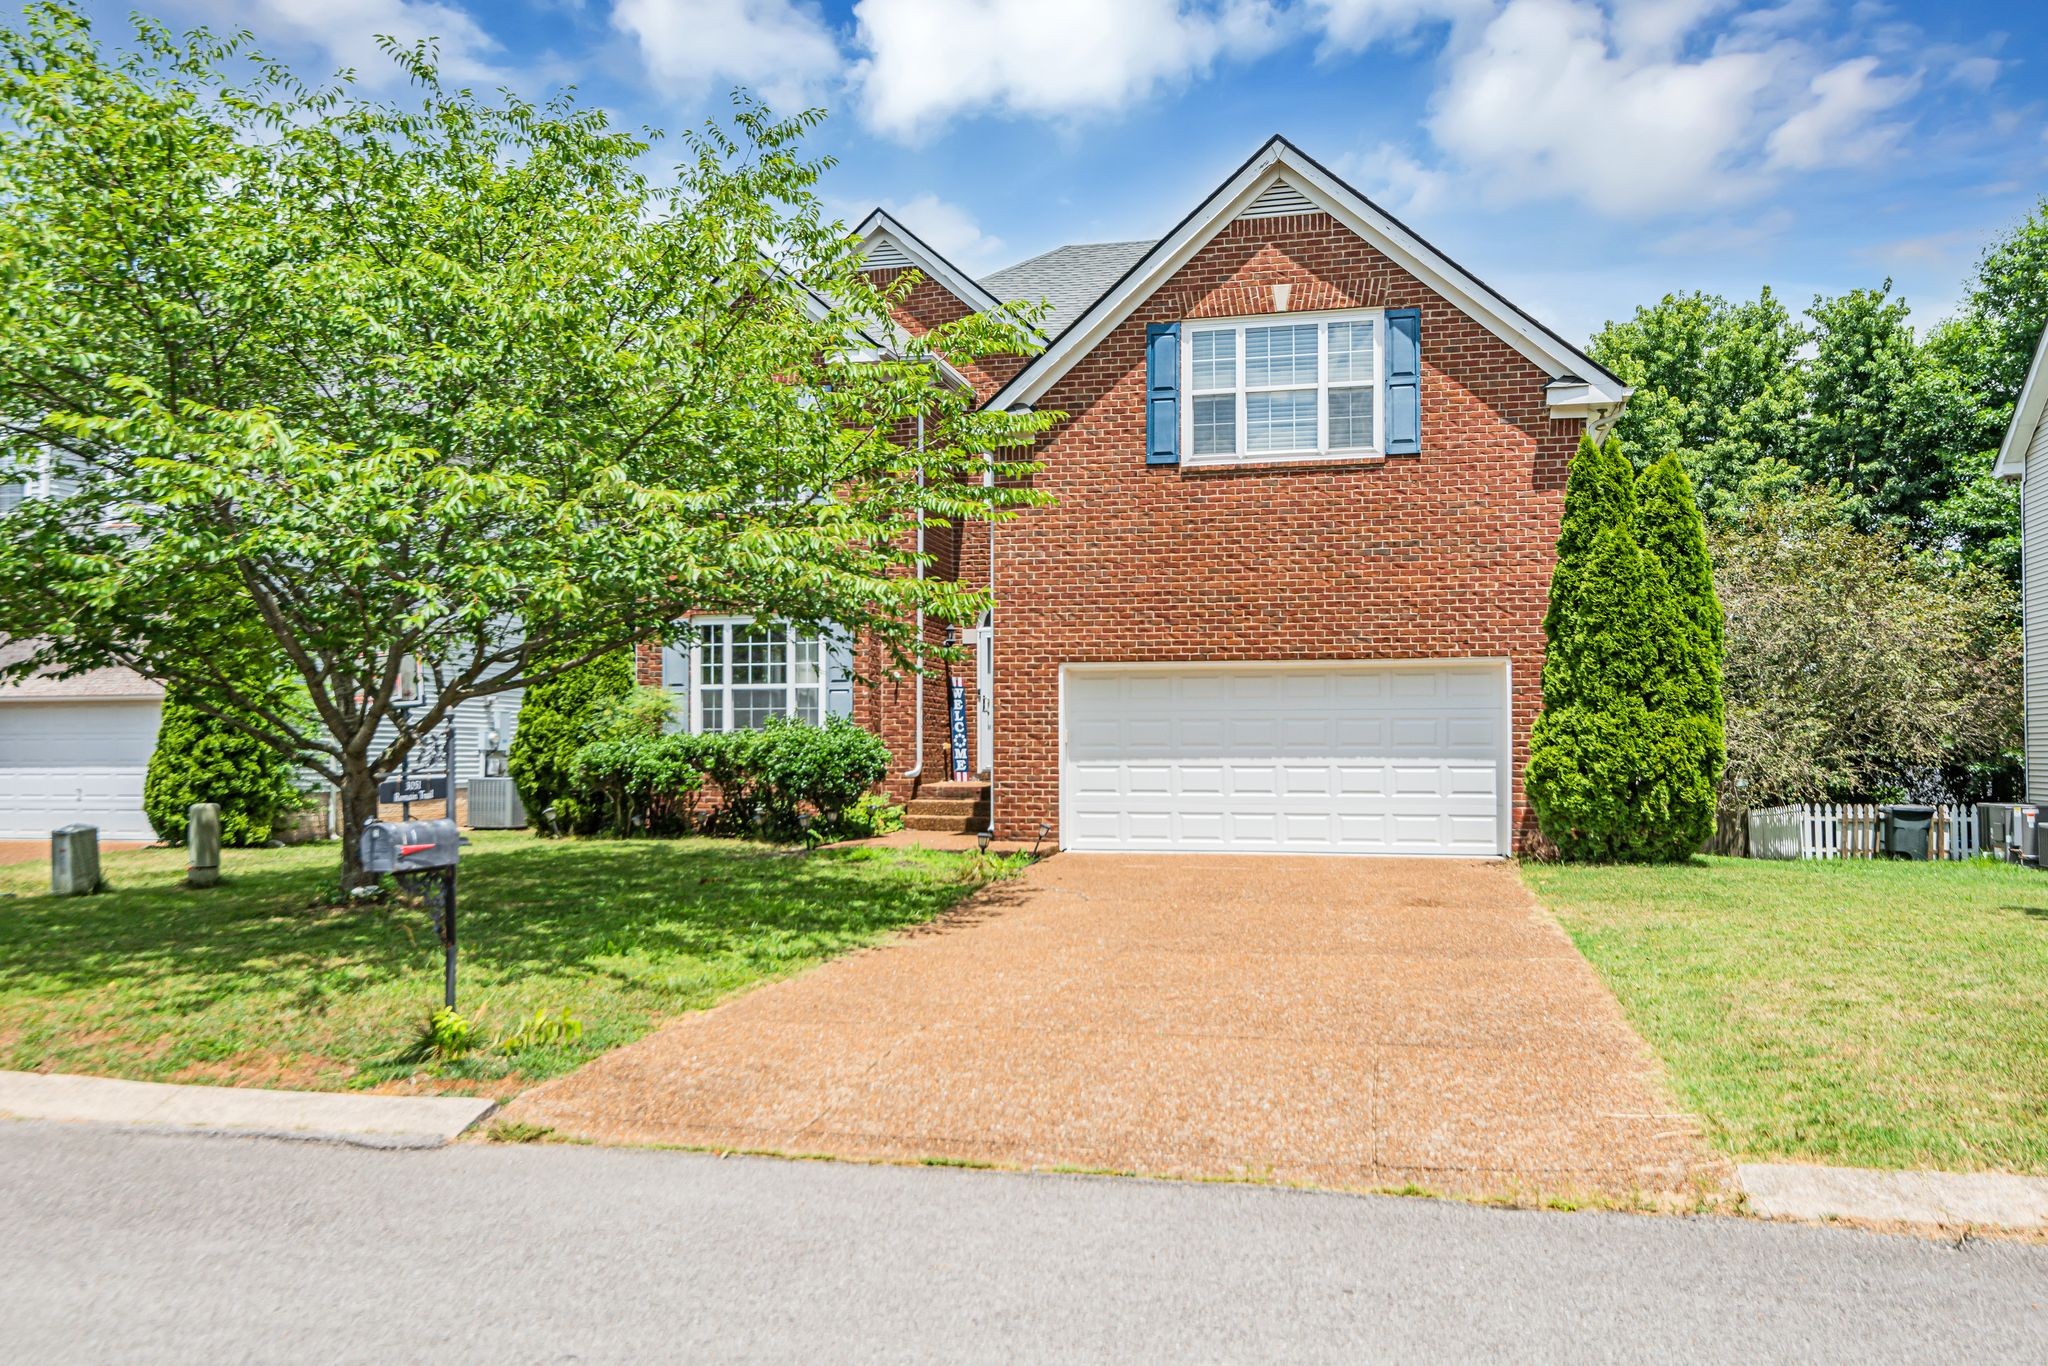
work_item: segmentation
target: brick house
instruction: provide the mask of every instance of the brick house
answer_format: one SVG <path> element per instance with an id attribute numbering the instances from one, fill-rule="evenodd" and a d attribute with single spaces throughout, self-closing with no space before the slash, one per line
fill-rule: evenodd
<path id="1" fill-rule="evenodd" d="M 707 620 L 695 647 L 641 652 L 642 678 L 681 693 L 694 728 L 751 724 L 770 711 L 850 714 L 882 735 L 900 760 L 888 788 L 928 822 L 1087 849 L 1487 855 L 1512 853 L 1535 832 L 1520 780 L 1540 696 L 1544 612 L 1567 462 L 1585 429 L 1604 430 L 1628 395 L 1625 385 L 1277 136 L 1157 241 L 1066 246 L 976 281 L 879 210 L 859 228 L 871 272 L 921 274 L 896 321 L 916 332 L 1007 299 L 1049 303 L 1040 355 L 959 368 L 985 405 L 1061 410 L 1068 417 L 1040 441 L 1038 485 L 1057 501 L 1002 525 L 930 530 L 928 572 L 993 586 L 997 612 L 971 635 L 975 663 L 959 668 L 972 709 L 969 788 L 950 786 L 947 678 L 877 680 L 880 661 L 851 646 Z"/>

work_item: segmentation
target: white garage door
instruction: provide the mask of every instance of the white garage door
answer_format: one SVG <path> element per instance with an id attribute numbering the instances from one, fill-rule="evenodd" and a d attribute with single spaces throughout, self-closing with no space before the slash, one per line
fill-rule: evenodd
<path id="1" fill-rule="evenodd" d="M 1509 753 L 1505 667 L 1497 662 L 1417 665 L 1070 667 L 1063 670 L 1062 844 L 1074 850 L 1221 851 L 1489 856 L 1505 853 Z"/>
<path id="2" fill-rule="evenodd" d="M 160 718 L 159 702 L 128 700 L 97 702 L 27 701 L 0 703 L 0 838 L 43 838 L 56 827 L 75 822 L 97 825 L 103 839 L 153 839 L 153 834 L 142 812 L 143 785 Z"/>

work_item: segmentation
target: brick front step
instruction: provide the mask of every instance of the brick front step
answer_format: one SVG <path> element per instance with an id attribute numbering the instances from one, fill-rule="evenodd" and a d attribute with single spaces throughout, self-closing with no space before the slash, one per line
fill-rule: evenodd
<path id="1" fill-rule="evenodd" d="M 985 800 L 989 797 L 991 784 L 985 781 L 953 782 L 949 781 L 921 782 L 916 794 L 917 799 L 958 800 L 964 799 Z"/>
<path id="2" fill-rule="evenodd" d="M 904 823 L 905 829 L 962 834 L 973 834 L 987 828 L 988 815 L 984 811 L 974 815 L 935 815 L 906 813 Z"/>
<path id="3" fill-rule="evenodd" d="M 952 816 L 987 815 L 989 807 L 986 799 L 940 799 L 921 796 L 910 801 L 905 808 L 908 814 L 935 816 Z"/>

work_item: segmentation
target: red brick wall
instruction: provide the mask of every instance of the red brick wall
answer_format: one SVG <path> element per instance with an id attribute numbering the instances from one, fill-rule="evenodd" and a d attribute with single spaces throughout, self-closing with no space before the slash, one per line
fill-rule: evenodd
<path id="1" fill-rule="evenodd" d="M 927 277 L 919 280 L 892 314 L 897 323 L 913 335 L 920 337 L 934 328 L 967 317 L 973 310 L 943 286 Z M 976 361 L 953 361 L 954 365 L 971 383 L 977 399 L 985 400 L 1023 368 L 1025 357 L 993 356 Z M 905 272 L 885 269 L 866 272 L 880 285 L 885 287 Z"/>
<path id="2" fill-rule="evenodd" d="M 996 529 L 997 646 L 995 804 L 1000 836 L 1024 838 L 1058 819 L 1058 670 L 1061 663 L 1502 657 L 1512 661 L 1514 818 L 1518 847 L 1535 832 L 1521 783 L 1529 727 L 1539 707 L 1544 611 L 1566 466 L 1582 424 L 1550 420 L 1543 392 L 1547 374 L 1323 213 L 1233 223 L 1057 384 L 1038 405 L 1070 414 L 1041 444 L 1039 486 L 1059 501 Z M 1147 322 L 1273 312 L 1272 283 L 1292 284 L 1289 312 L 1348 307 L 1416 307 L 1421 310 L 1422 452 L 1382 459 L 1227 468 L 1147 467 L 1144 462 L 1143 345 Z"/>

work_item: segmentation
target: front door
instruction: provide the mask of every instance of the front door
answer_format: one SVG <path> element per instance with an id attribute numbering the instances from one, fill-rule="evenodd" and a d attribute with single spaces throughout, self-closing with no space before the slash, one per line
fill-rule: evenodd
<path id="1" fill-rule="evenodd" d="M 975 632 L 976 680 L 974 764 L 977 772 L 985 776 L 991 771 L 993 723 L 993 628 L 986 617 Z"/>

